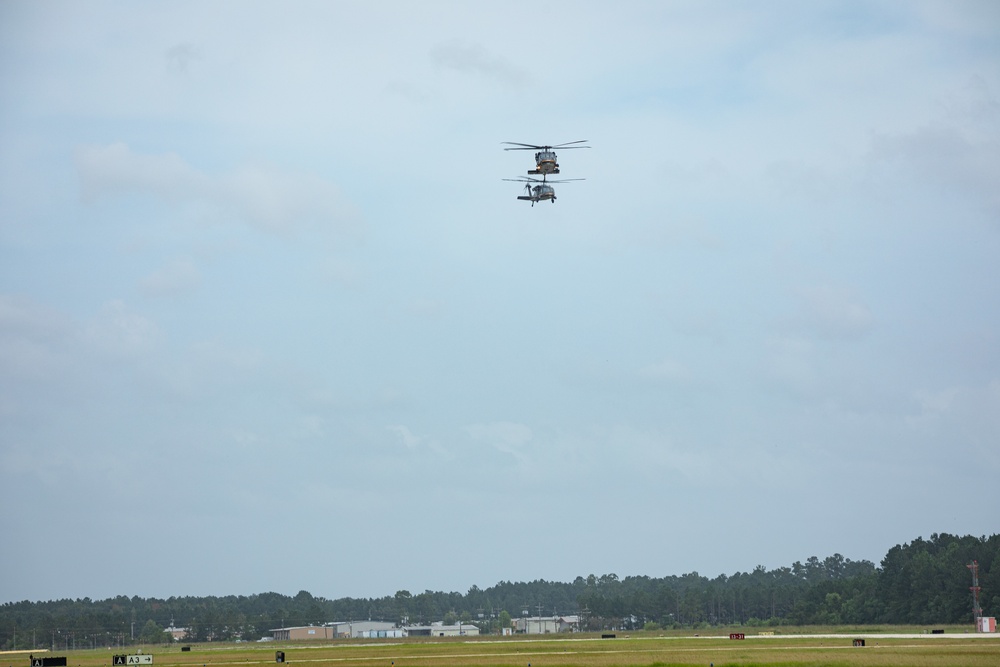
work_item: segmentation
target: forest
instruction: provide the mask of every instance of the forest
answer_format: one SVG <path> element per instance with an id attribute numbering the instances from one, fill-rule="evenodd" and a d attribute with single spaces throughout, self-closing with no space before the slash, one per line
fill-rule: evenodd
<path id="1" fill-rule="evenodd" d="M 300 590 L 294 597 L 272 592 L 243 596 L 146 598 L 121 596 L 97 601 L 90 599 L 10 602 L 0 605 L 0 650 L 47 648 L 61 650 L 172 642 L 167 627 L 186 628 L 185 642 L 256 640 L 275 628 L 364 619 L 392 621 L 402 624 L 425 624 L 435 621 L 472 623 L 484 633 L 495 633 L 514 616 L 580 615 L 584 630 L 683 628 L 702 628 L 716 625 L 747 626 L 908 624 L 921 625 L 973 623 L 972 562 L 978 563 L 979 601 L 985 616 L 1000 615 L 1000 535 L 979 537 L 936 534 L 891 548 L 878 567 L 869 561 L 853 561 L 837 553 L 821 560 L 815 557 L 770 571 L 760 565 L 750 572 L 708 578 L 696 572 L 666 577 L 600 575 L 579 576 L 572 582 L 500 582 L 484 590 L 474 586 L 465 593 L 403 590 L 386 597 L 325 599 Z"/>

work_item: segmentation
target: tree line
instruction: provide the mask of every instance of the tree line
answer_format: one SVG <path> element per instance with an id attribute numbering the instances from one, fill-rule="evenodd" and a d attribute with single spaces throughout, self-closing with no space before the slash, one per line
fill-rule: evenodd
<path id="1" fill-rule="evenodd" d="M 302 591 L 292 597 L 272 592 L 246 596 L 146 598 L 121 596 L 95 602 L 89 598 L 0 604 L 0 650 L 43 648 L 64 650 L 172 642 L 167 627 L 187 628 L 187 642 L 254 640 L 270 634 L 270 629 L 351 620 L 383 620 L 406 624 L 426 624 L 440 620 L 478 625 L 483 633 L 497 632 L 515 616 L 579 615 L 583 630 L 739 626 L 909 624 L 972 624 L 971 562 L 978 562 L 979 598 L 985 616 L 1000 614 L 1000 535 L 980 537 L 934 534 L 890 549 L 877 568 L 871 561 L 853 561 L 838 554 L 822 559 L 815 557 L 770 571 L 760 565 L 750 572 L 708 578 L 695 572 L 662 578 L 608 574 L 575 578 L 574 582 L 500 582 L 486 590 L 473 586 L 467 593 L 426 591 L 414 594 L 404 590 L 379 598 L 343 598 L 330 600 Z"/>

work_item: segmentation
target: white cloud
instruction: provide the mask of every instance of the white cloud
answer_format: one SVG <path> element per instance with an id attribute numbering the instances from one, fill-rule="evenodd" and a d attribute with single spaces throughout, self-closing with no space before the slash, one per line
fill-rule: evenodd
<path id="1" fill-rule="evenodd" d="M 955 386 L 914 392 L 913 397 L 920 410 L 904 418 L 905 436 L 911 443 L 911 448 L 935 456 L 943 454 L 966 461 L 969 470 L 980 472 L 976 479 L 986 479 L 995 471 L 1000 471 L 1000 449 L 997 438 L 1000 431 L 1000 380 L 994 379 L 984 384 Z"/>
<path id="2" fill-rule="evenodd" d="M 937 190 L 944 189 L 973 197 L 996 220 L 1000 220 L 1000 194 L 996 185 L 1000 180 L 1000 133 L 988 138 L 971 139 L 957 127 L 945 125 L 928 125 L 907 133 L 878 135 L 873 139 L 871 159 L 879 166 L 896 169 L 904 177 L 918 179 L 923 188 Z M 992 122 L 1000 127 L 1000 108 L 994 108 Z"/>
<path id="3" fill-rule="evenodd" d="M 363 266 L 358 262 L 354 260 L 330 256 L 326 258 L 318 270 L 323 279 L 347 288 L 361 288 L 366 285 L 369 279 Z"/>
<path id="4" fill-rule="evenodd" d="M 917 401 L 921 407 L 921 418 L 924 419 L 938 417 L 951 411 L 954 404 L 959 393 L 959 389 L 955 387 L 945 389 L 935 392 L 929 392 L 923 391 L 916 394 Z"/>
<path id="5" fill-rule="evenodd" d="M 0 384 L 7 385 L 13 399 L 16 384 L 27 380 L 50 381 L 56 379 L 73 361 L 74 356 L 68 347 L 73 341 L 75 334 L 72 321 L 63 314 L 47 308 L 29 299 L 0 293 Z"/>
<path id="6" fill-rule="evenodd" d="M 66 317 L 29 299 L 8 294 L 0 294 L 0 330 L 5 336 L 16 335 L 38 336 L 47 338 L 64 332 L 69 323 Z"/>
<path id="7" fill-rule="evenodd" d="M 426 298 L 418 298 L 409 303 L 407 307 L 407 311 L 414 316 L 426 318 L 435 318 L 440 317 L 445 310 L 445 305 L 440 299 Z"/>
<path id="8" fill-rule="evenodd" d="M 443 459 L 446 460 L 453 458 L 448 450 L 437 438 L 432 435 L 417 435 L 408 427 L 404 425 L 391 425 L 384 427 L 391 433 L 393 433 L 400 443 L 408 450 L 413 451 L 417 451 L 425 449 L 433 453 L 439 461 Z"/>
<path id="9" fill-rule="evenodd" d="M 689 381 L 691 377 L 690 371 L 684 364 L 672 359 L 664 359 L 660 361 L 646 366 L 640 369 L 639 374 L 643 377 L 654 381 L 674 383 L 683 383 Z"/>
<path id="10" fill-rule="evenodd" d="M 808 330 L 823 337 L 836 338 L 857 337 L 869 332 L 874 325 L 873 313 L 851 290 L 826 286 L 815 287 L 802 287 L 797 290 L 803 308 L 801 320 Z"/>
<path id="11" fill-rule="evenodd" d="M 433 63 L 439 67 L 465 73 L 476 74 L 509 86 L 523 86 L 531 80 L 527 72 L 513 65 L 504 58 L 490 53 L 482 45 L 457 41 L 450 41 L 437 44 L 430 50 L 430 57 Z"/>
<path id="12" fill-rule="evenodd" d="M 201 275 L 197 267 L 190 258 L 177 258 L 146 276 L 140 283 L 140 288 L 145 295 L 155 297 L 173 295 L 193 290 L 201 284 Z"/>
<path id="13" fill-rule="evenodd" d="M 203 60 L 204 56 L 200 47 L 188 41 L 184 41 L 176 44 L 168 49 L 165 54 L 166 59 L 171 68 L 179 72 L 186 73 L 191 62 Z"/>
<path id="14" fill-rule="evenodd" d="M 909 418 L 909 423 L 913 424 L 928 423 L 948 419 L 955 420 L 975 430 L 977 424 L 992 424 L 990 428 L 981 430 L 983 435 L 1000 433 L 1000 380 L 994 379 L 984 385 L 972 386 L 951 386 L 936 390 L 924 390 L 915 392 L 914 397 L 920 408 L 920 413 Z"/>
<path id="15" fill-rule="evenodd" d="M 819 388 L 820 376 L 817 367 L 815 345 L 809 340 L 795 336 L 775 337 L 767 342 L 769 353 L 765 360 L 763 372 L 780 386 L 796 395 L 812 396 Z"/>
<path id="16" fill-rule="evenodd" d="M 473 424 L 465 427 L 465 431 L 475 440 L 484 442 L 501 452 L 511 455 L 520 462 L 524 462 L 527 457 L 525 445 L 533 439 L 532 429 L 523 424 L 512 422 L 501 421 L 487 423 Z"/>
<path id="17" fill-rule="evenodd" d="M 385 428 L 397 436 L 400 442 L 408 449 L 414 449 L 418 447 L 424 439 L 412 433 L 410 429 L 403 425 L 392 425 Z"/>
<path id="18" fill-rule="evenodd" d="M 83 333 L 89 347 L 100 350 L 105 354 L 116 357 L 145 357 L 159 350 L 165 341 L 166 335 L 154 321 L 133 311 L 122 300 L 114 300 L 104 304 L 99 312 L 86 324 Z"/>
<path id="19" fill-rule="evenodd" d="M 82 192 L 85 201 L 92 201 L 103 195 L 110 195 L 133 191 L 149 192 L 162 199 L 172 202 L 196 197 L 208 187 L 206 175 L 199 173 L 175 154 L 147 155 L 133 153 L 123 142 L 102 146 L 82 146 L 77 149 L 75 157 L 77 170 L 81 180 Z"/>
<path id="20" fill-rule="evenodd" d="M 357 233 L 357 215 L 353 207 L 333 184 L 313 174 L 284 172 L 266 164 L 244 165 L 226 174 L 214 175 L 198 170 L 173 153 L 150 155 L 133 152 L 126 144 L 120 142 L 103 146 L 80 146 L 76 152 L 76 164 L 85 201 L 91 202 L 101 197 L 133 192 L 152 195 L 171 204 L 202 204 L 232 216 L 264 231 L 289 233 L 305 225 L 320 223 L 344 233 Z"/>

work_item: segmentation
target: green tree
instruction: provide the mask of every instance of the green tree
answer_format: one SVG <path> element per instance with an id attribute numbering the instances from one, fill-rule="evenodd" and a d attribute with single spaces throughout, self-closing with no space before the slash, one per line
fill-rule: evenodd
<path id="1" fill-rule="evenodd" d="M 161 644 L 167 642 L 169 635 L 154 621 L 151 619 L 146 622 L 141 631 L 139 638 L 140 643 L 145 644 Z"/>

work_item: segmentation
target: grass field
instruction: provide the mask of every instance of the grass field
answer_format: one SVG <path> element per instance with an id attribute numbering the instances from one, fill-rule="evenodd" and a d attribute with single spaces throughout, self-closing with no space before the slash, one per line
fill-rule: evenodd
<path id="1" fill-rule="evenodd" d="M 747 633 L 744 640 L 729 639 L 728 633 L 686 637 L 678 634 L 636 633 L 603 639 L 598 635 L 567 635 L 391 640 L 347 640 L 252 644 L 196 644 L 182 653 L 180 646 L 143 648 L 143 653 L 154 655 L 154 667 L 227 667 L 275 665 L 275 650 L 285 652 L 285 665 L 304 667 L 577 667 L 702 665 L 727 666 L 778 665 L 873 666 L 906 665 L 917 667 L 997 667 L 1000 663 L 1000 635 L 979 635 L 962 631 L 936 635 L 899 629 L 879 632 L 861 628 L 820 633 L 803 630 L 794 635 L 787 629 L 771 637 Z M 136 654 L 136 648 L 40 652 L 39 656 L 66 655 L 69 667 L 111 667 L 113 653 Z M 30 667 L 28 652 L 0 654 L 0 667 Z M 865 638 L 866 647 L 854 647 L 854 638 Z"/>

